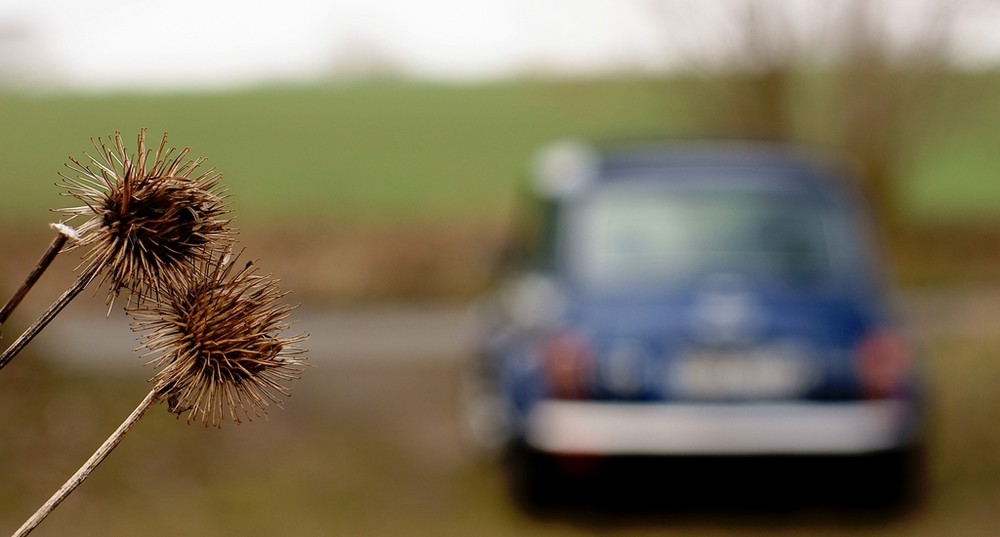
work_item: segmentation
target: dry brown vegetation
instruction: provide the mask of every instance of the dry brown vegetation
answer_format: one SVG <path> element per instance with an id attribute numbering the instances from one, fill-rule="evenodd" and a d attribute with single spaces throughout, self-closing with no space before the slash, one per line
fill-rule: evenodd
<path id="1" fill-rule="evenodd" d="M 872 518 L 864 513 L 816 507 L 770 511 L 680 510 L 670 508 L 636 517 L 579 513 L 536 519 L 519 512 L 508 499 L 498 467 L 473 461 L 461 448 L 455 428 L 454 388 L 460 354 L 387 363 L 340 352 L 323 358 L 298 385 L 284 411 L 249 425 L 212 430 L 185 426 L 167 413 L 150 414 L 103 468 L 39 528 L 38 535 L 319 535 L 646 536 L 878 535 L 883 536 L 993 535 L 1000 488 L 1000 433 L 994 425 L 1000 406 L 994 379 L 1000 378 L 1000 340 L 992 334 L 989 319 L 1000 313 L 1000 297 L 995 293 L 972 292 L 964 295 L 932 294 L 905 303 L 926 348 L 933 380 L 928 498 L 920 509 L 896 518 Z M 0 419 L 13 431 L 0 446 L 0 527 L 11 528 L 101 440 L 146 389 L 138 363 L 123 366 L 120 373 L 91 373 L 55 368 L 33 355 L 3 371 L 17 390 L 0 390 Z M 45 464 L 28 464 L 39 453 L 51 454 Z M 121 360 L 139 361 L 123 350 Z"/>

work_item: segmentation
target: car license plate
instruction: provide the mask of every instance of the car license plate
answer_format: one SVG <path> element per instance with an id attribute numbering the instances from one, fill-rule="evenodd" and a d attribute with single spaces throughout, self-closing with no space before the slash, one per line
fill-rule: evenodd
<path id="1" fill-rule="evenodd" d="M 695 399 L 767 399 L 790 398 L 802 395 L 810 386 L 814 377 L 814 371 L 801 350 L 793 347 L 772 347 L 737 351 L 698 350 L 685 353 L 675 362 L 668 372 L 666 381 L 670 392 L 677 397 Z"/>

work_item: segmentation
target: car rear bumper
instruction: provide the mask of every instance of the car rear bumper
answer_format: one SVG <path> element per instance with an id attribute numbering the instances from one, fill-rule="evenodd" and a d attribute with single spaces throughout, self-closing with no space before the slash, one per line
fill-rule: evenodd
<path id="1" fill-rule="evenodd" d="M 568 454 L 638 455 L 858 455 L 902 447 L 910 441 L 916 414 L 912 403 L 900 400 L 830 403 L 811 402 L 746 404 L 640 403 L 587 402 L 549 400 L 538 403 L 528 416 L 525 432 L 527 444 L 544 452 Z"/>

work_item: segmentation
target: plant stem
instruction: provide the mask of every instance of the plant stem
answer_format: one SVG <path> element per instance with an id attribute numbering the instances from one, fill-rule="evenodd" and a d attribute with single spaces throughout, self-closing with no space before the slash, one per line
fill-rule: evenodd
<path id="1" fill-rule="evenodd" d="M 0 370 L 4 367 L 60 312 L 64 309 L 66 305 L 89 285 L 101 271 L 107 263 L 95 263 L 88 268 L 69 289 L 65 292 L 30 326 L 0 355 Z"/>
<path id="2" fill-rule="evenodd" d="M 26 536 L 44 520 L 65 498 L 69 496 L 110 453 L 121 441 L 124 437 L 150 409 L 161 401 L 163 394 L 158 387 L 154 387 L 139 404 L 129 416 L 94 453 L 79 470 L 56 491 L 41 508 L 40 507 L 11 537 L 19 537 Z"/>
<path id="3" fill-rule="evenodd" d="M 3 307 L 0 311 L 0 326 L 4 323 L 48 267 L 66 242 L 69 237 L 65 232 L 60 232 L 52 241 L 47 250 L 39 260 L 36 266 L 23 282 L 21 286 Z"/>

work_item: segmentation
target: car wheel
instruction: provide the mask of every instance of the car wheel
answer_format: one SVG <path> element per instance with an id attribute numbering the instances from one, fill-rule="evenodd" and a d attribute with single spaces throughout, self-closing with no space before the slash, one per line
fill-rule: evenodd
<path id="1" fill-rule="evenodd" d="M 925 454 L 922 446 L 915 445 L 906 448 L 870 455 L 861 461 L 859 481 L 861 485 L 859 498 L 863 506 L 886 511 L 904 511 L 917 507 L 922 500 L 925 492 L 926 482 Z"/>
<path id="2" fill-rule="evenodd" d="M 552 456 L 533 449 L 522 441 L 517 441 L 508 446 L 504 459 L 504 467 L 512 498 L 519 507 L 530 513 L 540 514 L 554 507 L 564 498 L 565 480 Z"/>

